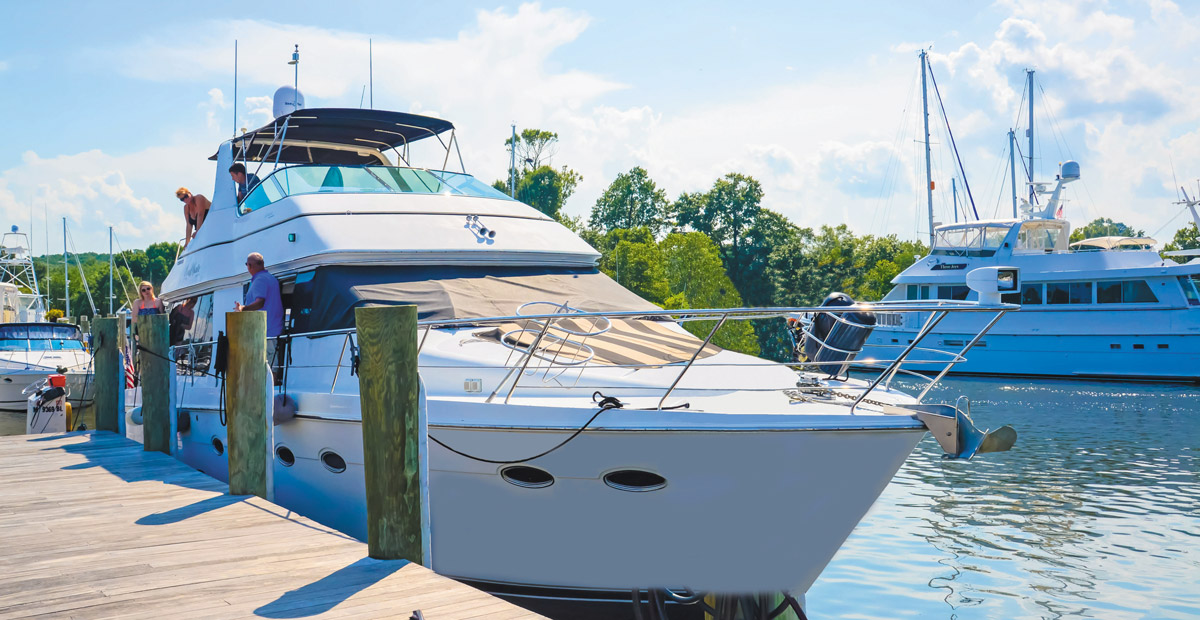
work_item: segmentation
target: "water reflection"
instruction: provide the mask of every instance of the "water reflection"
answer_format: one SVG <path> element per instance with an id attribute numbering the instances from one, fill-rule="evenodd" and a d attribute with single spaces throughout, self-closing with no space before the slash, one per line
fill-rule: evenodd
<path id="1" fill-rule="evenodd" d="M 1011 423 L 1021 435 L 1013 452 L 984 455 L 969 463 L 944 461 L 934 440 L 925 440 L 809 593 L 812 617 L 1056 618 L 1067 617 L 1134 618 L 1179 618 L 1200 616 L 1200 454 L 1200 393 L 1193 387 L 1066 382 L 953 379 L 943 384 L 933 401 L 964 393 L 972 399 L 974 418 L 982 428 Z"/>

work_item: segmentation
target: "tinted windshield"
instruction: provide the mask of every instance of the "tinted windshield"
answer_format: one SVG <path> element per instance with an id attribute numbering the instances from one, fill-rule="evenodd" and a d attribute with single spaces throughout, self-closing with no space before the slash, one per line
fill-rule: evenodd
<path id="1" fill-rule="evenodd" d="M 239 212 L 244 214 L 261 208 L 292 195 L 316 193 L 403 193 L 459 195 L 511 200 L 508 196 L 467 174 L 384 166 L 301 165 L 281 168 L 259 183 L 240 205 Z"/>
<path id="2" fill-rule="evenodd" d="M 36 324 L 15 324 L 13 325 L 0 325 L 0 339 L 10 340 L 15 339 L 34 339 L 41 340 L 62 339 L 81 340 L 81 331 L 72 325 Z"/>

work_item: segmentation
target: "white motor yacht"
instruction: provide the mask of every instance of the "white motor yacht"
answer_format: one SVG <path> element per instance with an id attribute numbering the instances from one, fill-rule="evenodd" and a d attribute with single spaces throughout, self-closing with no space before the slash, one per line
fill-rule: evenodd
<path id="1" fill-rule="evenodd" d="M 1020 275 L 1003 301 L 1021 305 L 1020 311 L 1009 314 L 976 343 L 969 360 L 953 367 L 953 373 L 1195 382 L 1200 379 L 1200 258 L 1181 264 L 1160 255 L 1152 238 L 1101 237 L 1070 243 L 1070 222 L 1056 217 L 1063 185 L 1080 178 L 1076 162 L 1064 162 L 1052 192 L 1041 186 L 1037 194 L 1048 198 L 1040 209 L 1026 208 L 1026 219 L 980 220 L 936 227 L 932 252 L 894 278 L 895 287 L 883 298 L 888 301 L 937 299 L 976 300 L 966 281 L 972 271 L 984 266 L 1019 268 Z M 951 316 L 940 323 L 922 346 L 944 354 L 917 351 L 909 359 L 931 362 L 926 371 L 938 372 L 945 355 L 957 353 L 984 324 L 977 317 Z M 928 317 L 918 313 L 892 318 L 875 329 L 863 354 L 867 357 L 895 355 L 888 350 L 908 345 Z"/>
<path id="2" fill-rule="evenodd" d="M 1107 236 L 1070 242 L 1071 227 L 1063 218 L 1063 187 L 1082 178 L 1076 161 L 1061 162 L 1054 183 L 1034 181 L 1033 70 L 1027 70 L 1028 118 L 1028 195 L 1018 200 L 1018 170 L 1015 132 L 1009 132 L 1012 215 L 1011 219 L 973 220 L 938 226 L 934 220 L 933 189 L 925 75 L 933 76 L 922 51 L 922 91 L 925 104 L 925 150 L 930 252 L 893 279 L 895 286 L 883 300 L 977 300 L 969 281 L 978 268 L 1013 269 L 1003 301 L 1021 306 L 991 329 L 985 339 L 973 338 L 987 323 L 978 316 L 954 315 L 934 324 L 932 334 L 908 360 L 927 363 L 924 372 L 940 372 L 946 359 L 958 355 L 967 343 L 975 343 L 970 359 L 953 367 L 953 373 L 1039 377 L 1200 382 L 1200 258 L 1182 265 L 1159 254 L 1152 238 Z M 881 317 L 859 360 L 887 357 L 910 344 L 931 318 L 926 312 Z M 1184 202 L 1198 228 L 1197 202 L 1184 193 Z M 962 167 L 950 132 L 950 143 L 961 173 Z M 1195 250 L 1176 253 L 1196 257 Z"/>
<path id="3" fill-rule="evenodd" d="M 45 322 L 45 310 L 29 250 L 28 237 L 14 228 L 0 239 L 0 409 L 25 412 L 27 408 L 27 388 L 46 379 L 49 374 L 65 374 L 74 406 L 87 405 L 92 393 L 84 393 L 89 384 L 91 358 L 78 326 L 61 323 Z"/>
<path id="4" fill-rule="evenodd" d="M 218 336 L 248 283 L 245 257 L 258 251 L 281 284 L 288 319 L 278 388 L 296 402 L 296 416 L 272 429 L 274 501 L 359 538 L 366 537 L 365 506 L 354 309 L 363 305 L 416 303 L 420 321 L 419 365 L 428 415 L 432 568 L 496 591 L 536 596 L 629 597 L 630 588 L 666 587 L 725 592 L 806 591 L 927 430 L 921 412 L 939 412 L 960 430 L 953 438 L 977 437 L 954 406 L 934 406 L 889 385 L 901 364 L 892 364 L 870 383 L 837 377 L 850 345 L 834 338 L 838 329 L 856 330 L 853 320 L 825 326 L 828 372 L 814 373 L 715 347 L 711 336 L 727 321 L 791 316 L 809 309 L 742 309 L 663 311 L 633 294 L 596 269 L 599 254 L 562 224 L 465 173 L 442 170 L 458 150 L 454 127 L 445 120 L 403 113 L 355 109 L 301 109 L 218 147 L 212 210 L 163 283 L 162 296 L 172 303 L 194 298 L 194 320 L 174 350 L 178 365 L 177 406 L 181 416 L 180 458 L 215 477 L 228 478 L 220 380 L 212 376 Z M 1008 307 L 944 302 L 884 304 L 894 314 L 916 311 L 1003 313 Z M 226 169 L 242 160 L 261 180 L 239 204 Z M 421 146 L 441 147 L 432 170 L 409 163 Z M 878 311 L 876 306 L 828 308 L 830 314 Z M 698 320 L 700 338 L 683 328 Z"/>

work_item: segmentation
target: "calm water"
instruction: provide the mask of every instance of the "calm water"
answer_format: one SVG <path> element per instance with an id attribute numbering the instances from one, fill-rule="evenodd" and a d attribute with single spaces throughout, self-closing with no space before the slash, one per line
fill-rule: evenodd
<path id="1" fill-rule="evenodd" d="M 931 400 L 965 393 L 972 399 L 974 418 L 982 428 L 1012 423 L 1021 436 L 1010 453 L 983 455 L 968 463 L 942 461 L 937 443 L 927 437 L 808 594 L 810 618 L 934 618 L 957 619 L 1043 618 L 1200 618 L 1200 389 L 1193 387 L 969 379 L 947 380 Z M 25 415 L 0 413 L 0 434 L 23 433 Z"/>
<path id="2" fill-rule="evenodd" d="M 1200 618 L 1200 390 L 1194 387 L 969 379 L 946 380 L 940 394 L 965 393 L 971 398 L 973 416 L 981 428 L 1012 424 L 1021 436 L 1010 453 L 983 455 L 968 463 L 942 461 L 936 442 L 927 437 L 808 594 L 810 617 L 816 618 Z"/>

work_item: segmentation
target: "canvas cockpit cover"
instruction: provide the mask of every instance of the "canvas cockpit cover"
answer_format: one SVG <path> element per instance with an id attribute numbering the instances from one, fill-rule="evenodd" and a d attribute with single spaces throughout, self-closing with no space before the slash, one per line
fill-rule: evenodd
<path id="1" fill-rule="evenodd" d="M 599 312 L 652 311 L 659 308 L 624 288 L 597 269 L 545 267 L 476 266 L 327 266 L 299 275 L 292 296 L 293 334 L 354 327 L 354 309 L 361 306 L 417 304 L 419 320 L 444 320 L 515 316 L 521 304 L 538 301 L 564 303 L 579 310 Z M 554 308 L 534 307 L 523 314 L 549 314 Z"/>

